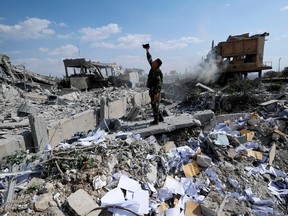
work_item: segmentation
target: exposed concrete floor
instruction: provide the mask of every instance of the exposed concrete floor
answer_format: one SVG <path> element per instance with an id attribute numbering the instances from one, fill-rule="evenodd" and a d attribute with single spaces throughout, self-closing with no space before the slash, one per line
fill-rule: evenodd
<path id="1" fill-rule="evenodd" d="M 174 131 L 174 130 L 193 126 L 201 126 L 201 122 L 199 120 L 195 119 L 193 115 L 185 113 L 185 114 L 164 117 L 164 122 L 159 122 L 159 124 L 157 125 L 153 125 L 149 123 L 152 121 L 151 119 L 134 122 L 128 122 L 123 125 L 123 128 L 132 132 L 135 134 L 140 134 L 142 138 L 143 137 L 146 137 L 152 135 Z"/>

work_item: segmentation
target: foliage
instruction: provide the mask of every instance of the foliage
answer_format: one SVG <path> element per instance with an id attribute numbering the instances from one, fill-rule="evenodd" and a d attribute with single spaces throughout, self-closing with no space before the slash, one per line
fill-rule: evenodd
<path id="1" fill-rule="evenodd" d="M 279 72 L 271 71 L 266 72 L 263 76 L 264 77 L 270 78 L 277 77 L 281 77 L 281 73 Z"/>
<path id="2" fill-rule="evenodd" d="M 229 86 L 225 89 L 225 93 L 238 93 L 246 95 L 248 93 L 254 92 L 257 89 L 254 87 L 258 87 L 259 84 L 257 80 L 253 80 L 237 78 L 229 83 Z"/>
<path id="3" fill-rule="evenodd" d="M 272 84 L 268 86 L 267 87 L 267 91 L 279 92 L 280 91 L 283 89 L 283 84 L 279 83 L 274 83 L 276 84 Z"/>
<path id="4" fill-rule="evenodd" d="M 284 67 L 286 68 L 282 71 L 282 76 L 286 78 L 288 77 L 288 67 Z"/>

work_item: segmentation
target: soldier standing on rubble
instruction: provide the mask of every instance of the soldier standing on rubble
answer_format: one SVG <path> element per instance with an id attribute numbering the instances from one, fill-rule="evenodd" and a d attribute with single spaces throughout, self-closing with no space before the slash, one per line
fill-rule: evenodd
<path id="1" fill-rule="evenodd" d="M 161 70 L 160 69 L 161 64 L 162 66 L 162 62 L 158 57 L 157 59 L 153 61 L 152 58 L 151 54 L 149 52 L 149 48 L 150 48 L 149 44 L 146 44 L 142 47 L 147 50 L 146 51 L 147 59 L 151 67 L 151 68 L 148 75 L 147 84 L 146 86 L 149 88 L 149 93 L 151 100 L 151 104 L 153 112 L 154 117 L 154 121 L 150 122 L 150 124 L 157 124 L 164 121 L 163 117 L 159 109 L 159 105 L 161 97 L 161 92 L 163 80 L 163 74 Z"/>

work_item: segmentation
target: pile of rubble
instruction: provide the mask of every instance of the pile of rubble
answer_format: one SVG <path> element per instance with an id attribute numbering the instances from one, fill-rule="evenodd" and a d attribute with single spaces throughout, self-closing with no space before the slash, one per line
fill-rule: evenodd
<path id="1" fill-rule="evenodd" d="M 287 174 L 288 168 L 286 157 L 288 149 L 286 131 L 286 114 L 285 101 L 274 100 L 260 105 L 258 112 L 252 113 L 218 116 L 204 127 L 193 127 L 183 138 L 183 132 L 175 131 L 171 133 L 146 137 L 146 138 L 128 131 L 107 131 L 100 128 L 85 134 L 80 134 L 78 139 L 61 143 L 55 148 L 33 154 L 25 152 L 20 152 L 16 155 L 5 158 L 1 161 L 1 200 L 3 213 L 9 215 L 107 215 L 111 214 L 122 215 L 281 215 L 287 214 L 288 182 Z M 259 114 L 265 112 L 266 116 Z"/>
<path id="2" fill-rule="evenodd" d="M 129 97 L 135 93 L 143 91 L 143 89 L 130 89 L 122 87 L 110 87 L 102 89 L 95 89 L 90 91 L 84 92 L 73 90 L 68 91 L 70 92 L 64 92 L 60 90 L 56 93 L 48 90 L 39 90 L 28 92 L 17 87 L 3 83 L 0 86 L 1 109 L 3 112 L 0 117 L 5 118 L 0 120 L 5 123 L 20 122 L 25 119 L 25 114 L 42 114 L 48 125 L 55 120 L 69 117 L 81 112 L 91 109 L 97 109 L 100 105 L 101 98 L 106 98 L 108 102 L 114 101 L 122 98 Z M 11 117 L 12 113 L 17 116 Z M 6 126 L 2 126 L 3 130 Z"/>

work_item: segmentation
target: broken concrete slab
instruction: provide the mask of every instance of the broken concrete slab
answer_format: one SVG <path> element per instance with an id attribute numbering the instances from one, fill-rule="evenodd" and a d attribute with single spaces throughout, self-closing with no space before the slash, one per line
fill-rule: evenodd
<path id="1" fill-rule="evenodd" d="M 68 105 L 68 103 L 61 99 L 57 96 L 53 95 L 49 95 L 47 98 L 46 104 L 47 103 L 49 105 L 55 104 L 64 105 Z"/>
<path id="2" fill-rule="evenodd" d="M 47 211 L 47 215 L 56 216 L 65 216 L 65 215 L 59 208 L 55 206 L 53 206 L 49 207 L 46 211 Z"/>
<path id="3" fill-rule="evenodd" d="M 280 101 L 278 100 L 274 100 L 276 99 L 272 100 L 271 100 L 260 104 L 260 107 L 265 107 L 266 110 L 270 111 L 274 111 L 276 107 L 278 102 Z"/>
<path id="4" fill-rule="evenodd" d="M 18 128 L 29 127 L 29 120 L 27 119 L 23 119 L 23 120 L 19 122 L 7 123 L 1 123 L 0 125 L 0 129 L 13 129 Z"/>
<path id="5" fill-rule="evenodd" d="M 55 122 L 51 126 L 47 128 L 48 132 L 48 138 L 49 142 L 48 143 L 53 147 L 54 147 L 59 144 L 59 143 L 65 139 L 69 139 L 70 138 L 76 133 L 80 131 L 85 131 L 94 130 L 97 124 L 98 120 L 96 110 L 92 109 L 90 109 L 72 116 L 70 118 L 66 118 L 59 121 Z"/>
<path id="6" fill-rule="evenodd" d="M 37 114 L 38 112 L 38 111 L 35 106 L 32 105 L 27 103 L 24 103 L 20 105 L 17 111 L 18 116 L 28 116 L 30 114 Z"/>
<path id="7" fill-rule="evenodd" d="M 125 119 L 128 121 L 134 121 L 136 119 L 139 114 L 141 110 L 141 107 L 137 105 L 133 106 L 132 108 L 127 115 Z"/>
<path id="8" fill-rule="evenodd" d="M 15 154 L 15 152 L 19 151 L 20 150 L 26 150 L 25 141 L 25 140 L 24 136 L 20 135 L 14 135 L 10 137 L 8 137 L 5 139 L 1 139 L 0 142 L 0 158 L 10 155 Z"/>
<path id="9" fill-rule="evenodd" d="M 218 216 L 218 212 L 220 208 L 220 204 L 221 205 L 224 198 L 222 197 L 217 193 L 213 191 L 211 191 L 208 195 L 204 200 L 204 201 L 201 205 L 201 212 L 203 215 L 210 216 Z"/>
<path id="10" fill-rule="evenodd" d="M 215 116 L 214 112 L 211 110 L 204 110 L 202 111 L 197 111 L 193 113 L 193 117 L 201 122 L 202 125 L 204 125 L 208 123 L 209 122 L 211 122 L 209 121 L 215 117 Z"/>
<path id="11" fill-rule="evenodd" d="M 149 121 L 143 120 L 145 121 L 140 121 L 135 124 L 136 123 L 126 123 L 126 124 L 122 126 L 125 131 L 126 128 L 126 132 L 128 130 L 135 134 L 139 134 L 143 137 L 146 137 L 152 135 L 174 131 L 174 130 L 193 126 L 201 126 L 201 122 L 199 120 L 195 119 L 193 115 L 189 114 L 180 114 L 182 115 L 171 116 L 165 117 L 164 122 L 161 122 L 157 125 L 151 125 L 150 126 Z"/>
<path id="12" fill-rule="evenodd" d="M 67 199 L 67 203 L 71 210 L 77 214 L 77 215 L 82 216 L 86 215 L 99 206 L 91 197 L 89 194 L 82 189 L 79 189 L 74 193 L 70 195 Z"/>
<path id="13" fill-rule="evenodd" d="M 206 155 L 200 154 L 201 155 L 197 155 L 197 159 L 196 162 L 197 162 L 199 166 L 207 168 L 208 167 L 209 167 L 212 161 L 212 159 Z"/>
<path id="14" fill-rule="evenodd" d="M 50 203 L 53 202 L 54 202 L 53 199 L 52 194 L 48 193 L 44 194 L 43 194 L 38 197 L 37 198 L 34 204 L 34 207 L 36 211 L 38 211 L 42 212 L 49 208 L 50 207 Z"/>
<path id="15" fill-rule="evenodd" d="M 34 145 L 36 151 L 40 151 L 44 150 L 46 145 L 49 144 L 49 140 L 48 135 L 47 125 L 43 117 L 42 116 L 30 115 L 29 116 L 29 120 L 31 127 L 31 131 L 33 139 Z"/>

